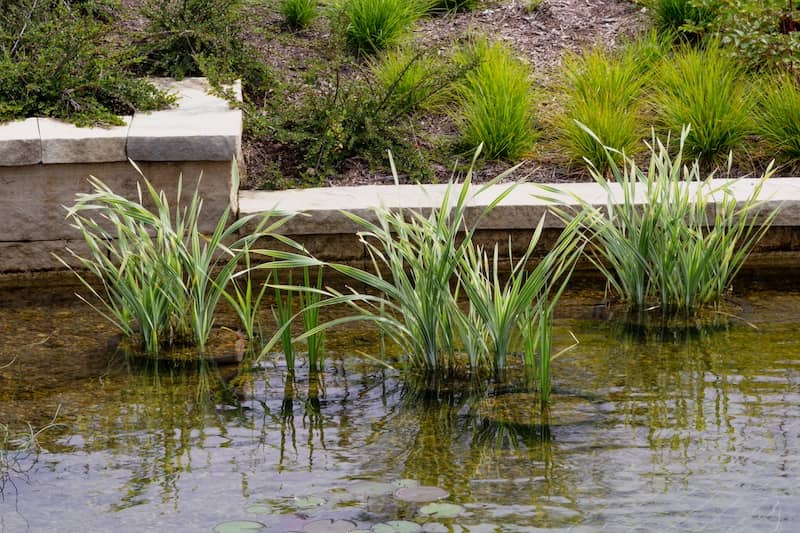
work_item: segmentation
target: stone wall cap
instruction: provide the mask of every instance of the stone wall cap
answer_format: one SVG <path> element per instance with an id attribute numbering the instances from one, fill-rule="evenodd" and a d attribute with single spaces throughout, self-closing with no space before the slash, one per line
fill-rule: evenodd
<path id="1" fill-rule="evenodd" d="M 273 191 L 240 190 L 239 202 L 240 216 L 273 211 L 303 213 L 307 216 L 296 216 L 280 229 L 286 235 L 332 234 L 351 233 L 362 229 L 340 212 L 347 211 L 374 222 L 374 208 L 422 210 L 440 207 L 448 185 L 402 185 L 396 186 L 370 185 Z M 548 198 L 557 198 L 564 207 L 580 205 L 575 196 L 598 208 L 609 204 L 609 195 L 600 185 L 593 183 L 570 183 L 544 184 L 524 183 L 518 185 L 486 216 L 481 219 L 479 228 L 500 230 L 533 229 L 552 203 Z M 764 184 L 759 197 L 764 212 L 780 207 L 774 226 L 800 226 L 800 178 L 772 178 Z M 468 205 L 468 216 L 473 220 L 480 216 L 485 207 L 512 184 L 497 184 L 472 197 Z M 743 202 L 751 195 L 759 179 L 739 179 L 729 185 L 738 202 Z M 558 228 L 564 225 L 556 216 L 546 216 L 545 227 Z M 622 195 L 618 185 L 612 184 L 612 201 L 620 201 Z M 473 185 L 473 194 L 479 190 L 480 185 Z M 644 198 L 637 193 L 637 202 Z M 728 180 L 716 180 L 721 185 Z M 713 216 L 713 203 L 709 207 Z"/>
<path id="2" fill-rule="evenodd" d="M 119 126 L 86 128 L 58 120 L 47 118 L 39 119 L 39 127 L 42 143 L 42 163 L 47 164 L 72 163 L 90 163 L 123 161 L 127 159 L 126 149 L 127 137 L 132 117 L 126 116 L 121 117 L 126 124 Z"/>
<path id="3" fill-rule="evenodd" d="M 48 118 L 35 118 L 0 124 L 0 166 L 16 166 L 40 164 L 115 162 L 131 159 L 138 161 L 228 161 L 234 159 L 241 150 L 242 111 L 232 106 L 225 98 L 212 94 L 210 85 L 205 78 L 187 78 L 180 80 L 157 78 L 152 82 L 163 89 L 176 93 L 178 99 L 176 108 L 151 112 L 137 112 L 131 117 L 122 117 L 126 125 L 112 128 L 95 127 L 83 128 L 69 123 Z M 241 85 L 238 81 L 227 87 L 241 102 L 242 94 Z"/>
<path id="4" fill-rule="evenodd" d="M 0 166 L 17 166 L 37 164 L 42 162 L 42 149 L 38 118 L 29 118 L 29 119 L 0 123 Z"/>

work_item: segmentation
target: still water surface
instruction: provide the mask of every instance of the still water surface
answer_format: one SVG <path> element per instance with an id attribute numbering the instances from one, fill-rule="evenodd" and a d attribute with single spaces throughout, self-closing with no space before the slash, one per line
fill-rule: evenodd
<path id="1" fill-rule="evenodd" d="M 300 368 L 293 384 L 277 360 L 252 369 L 157 369 L 128 361 L 113 350 L 113 331 L 64 290 L 45 294 L 0 291 L 0 365 L 15 360 L 0 372 L 0 421 L 17 430 L 46 425 L 57 412 L 57 426 L 39 436 L 44 450 L 37 458 L 18 458 L 27 472 L 6 478 L 0 502 L 0 531 L 209 531 L 225 521 L 248 520 L 264 523 L 268 532 L 300 531 L 315 519 L 347 519 L 366 529 L 379 522 L 402 519 L 424 524 L 429 531 L 798 531 L 800 521 L 800 295 L 790 292 L 745 293 L 737 311 L 749 322 L 719 318 L 722 326 L 683 333 L 673 330 L 640 332 L 624 327 L 617 317 L 597 316 L 598 293 L 578 292 L 567 297 L 557 320 L 557 345 L 568 345 L 572 331 L 581 344 L 554 364 L 556 394 L 549 420 L 531 414 L 532 398 L 513 382 L 473 389 L 463 385 L 422 392 L 360 354 L 375 352 L 375 334 L 352 329 L 330 339 L 328 369 L 317 377 Z M 358 484 L 358 480 L 435 485 L 451 493 L 445 501 L 463 506 L 466 511 L 454 519 L 425 518 L 419 514 L 420 504 L 403 503 L 392 497 L 393 486 Z"/>

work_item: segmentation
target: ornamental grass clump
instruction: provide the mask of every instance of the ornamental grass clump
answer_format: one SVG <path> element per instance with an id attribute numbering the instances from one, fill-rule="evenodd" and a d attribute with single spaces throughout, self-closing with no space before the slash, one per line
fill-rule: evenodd
<path id="1" fill-rule="evenodd" d="M 478 65 L 467 71 L 457 90 L 458 96 L 458 107 L 456 115 L 462 142 L 470 151 L 482 144 L 485 156 L 490 159 L 517 159 L 531 151 L 536 137 L 534 126 L 534 97 L 530 82 L 530 68 L 514 56 L 508 47 L 499 42 L 489 43 L 484 37 L 476 40 L 462 55 L 461 62 L 467 64 L 474 62 Z"/>
<path id="2" fill-rule="evenodd" d="M 267 227 L 267 216 L 258 224 L 256 231 L 237 238 L 237 232 L 256 218 L 244 216 L 228 225 L 230 211 L 227 207 L 209 236 L 200 232 L 202 201 L 196 189 L 188 205 L 176 204 L 173 211 L 165 193 L 157 190 L 142 176 L 143 187 L 138 183 L 138 197 L 132 200 L 115 193 L 99 179 L 90 177 L 93 193 L 79 194 L 75 204 L 68 209 L 68 217 L 84 239 L 89 251 L 86 256 L 72 250 L 67 251 L 102 285 L 97 289 L 92 279 L 77 271 L 75 273 L 99 304 L 80 297 L 149 355 L 156 355 L 166 348 L 181 345 L 195 346 L 203 354 L 214 324 L 214 313 L 244 256 L 258 237 L 271 234 L 289 217 L 280 217 Z M 152 210 L 144 206 L 147 201 L 154 206 Z M 247 302 L 246 308 L 252 309 L 252 302 Z"/>
<path id="3" fill-rule="evenodd" d="M 715 180 L 713 174 L 703 178 L 697 161 L 685 165 L 683 158 L 684 147 L 690 131 L 683 128 L 676 156 L 672 157 L 668 145 L 654 138 L 649 166 L 643 170 L 627 157 L 623 167 L 618 167 L 610 156 L 611 180 L 591 166 L 590 171 L 596 183 L 601 185 L 607 196 L 607 206 L 601 209 L 593 207 L 584 200 L 574 197 L 583 206 L 586 227 L 595 251 L 592 261 L 607 279 L 611 291 L 636 311 L 659 307 L 665 315 L 695 315 L 703 306 L 718 306 L 749 254 L 768 229 L 777 212 L 763 213 L 758 200 L 763 184 L 772 174 L 771 169 L 767 171 L 746 200 L 738 202 L 733 192 L 734 180 Z"/>
<path id="4" fill-rule="evenodd" d="M 683 47 L 674 55 L 661 62 L 658 69 L 658 82 L 655 86 L 654 105 L 658 123 L 664 132 L 679 132 L 686 124 L 692 127 L 684 141 L 683 149 L 688 156 L 707 162 L 721 161 L 751 133 L 750 116 L 753 106 L 750 88 L 746 85 L 742 67 L 716 44 L 711 43 L 702 49 Z"/>
<path id="5" fill-rule="evenodd" d="M 558 140 L 573 161 L 587 160 L 599 170 L 608 169 L 608 153 L 604 146 L 612 147 L 619 165 L 623 153 L 633 157 L 643 149 L 645 110 L 644 101 L 652 75 L 652 65 L 663 53 L 666 43 L 655 34 L 651 33 L 638 41 L 632 42 L 615 52 L 599 45 L 578 54 L 569 54 L 564 61 L 565 96 L 564 109 L 556 122 L 559 129 Z M 595 135 L 590 135 L 580 124 L 587 126 Z"/>
<path id="6" fill-rule="evenodd" d="M 413 0 L 342 0 L 341 6 L 344 19 L 344 35 L 347 46 L 355 55 L 370 55 L 398 44 L 409 31 L 415 22 L 425 13 L 427 6 L 424 2 Z"/>
<path id="7" fill-rule="evenodd" d="M 755 113 L 757 132 L 771 152 L 777 154 L 782 158 L 793 164 L 800 162 L 800 86 L 795 78 L 789 75 L 783 75 L 768 80 L 764 85 L 759 97 Z"/>
<path id="8" fill-rule="evenodd" d="M 310 25 L 318 15 L 318 0 L 282 0 L 280 6 L 280 10 L 286 24 L 289 28 L 299 29 L 304 28 Z"/>
<path id="9" fill-rule="evenodd" d="M 398 115 L 422 108 L 431 109 L 442 105 L 448 87 L 459 72 L 451 68 L 435 56 L 431 54 L 406 48 L 398 48 L 388 51 L 369 61 L 369 70 L 379 85 L 386 100 L 390 102 Z"/>

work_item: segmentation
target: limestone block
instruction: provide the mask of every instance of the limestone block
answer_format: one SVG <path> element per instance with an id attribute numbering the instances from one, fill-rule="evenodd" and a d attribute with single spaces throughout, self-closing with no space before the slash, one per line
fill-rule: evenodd
<path id="1" fill-rule="evenodd" d="M 55 240 L 51 241 L 11 242 L 0 242 L 0 273 L 52 270 L 64 270 L 64 265 L 53 254 L 61 258 L 71 267 L 76 268 L 80 266 L 80 262 L 66 249 L 71 249 L 76 253 L 83 256 L 88 256 L 88 248 L 83 240 Z"/>
<path id="2" fill-rule="evenodd" d="M 120 117 L 125 121 L 125 125 L 106 128 L 101 127 L 83 128 L 64 122 L 47 118 L 39 119 L 39 126 L 42 143 L 42 162 L 46 164 L 69 163 L 87 163 L 127 161 L 126 148 L 127 136 L 132 116 Z"/>
<path id="3" fill-rule="evenodd" d="M 0 166 L 36 165 L 42 161 L 42 150 L 38 119 L 34 118 L 6 123 L 0 123 Z"/>
<path id="4" fill-rule="evenodd" d="M 240 151 L 242 124 L 242 114 L 240 109 L 232 109 L 224 99 L 208 94 L 208 83 L 202 78 L 187 78 L 180 81 L 172 81 L 165 87 L 178 92 L 178 107 L 174 109 L 135 114 L 128 133 L 127 156 L 135 161 L 232 161 Z"/>
<path id="5" fill-rule="evenodd" d="M 0 241 L 38 241 L 75 238 L 79 236 L 66 218 L 66 206 L 73 205 L 77 192 L 87 193 L 92 190 L 87 178 L 92 175 L 104 181 L 114 192 L 133 199 L 137 197 L 137 183 L 141 181 L 141 176 L 129 162 L 108 163 L 35 165 L 15 167 L 0 167 L 0 226 Z M 203 199 L 203 217 L 200 231 L 212 231 L 218 219 L 230 202 L 231 163 L 227 161 L 199 161 L 178 163 L 143 163 L 138 166 L 157 189 L 163 190 L 174 207 L 178 186 L 178 177 L 183 176 L 182 202 L 186 205 L 197 186 Z"/>

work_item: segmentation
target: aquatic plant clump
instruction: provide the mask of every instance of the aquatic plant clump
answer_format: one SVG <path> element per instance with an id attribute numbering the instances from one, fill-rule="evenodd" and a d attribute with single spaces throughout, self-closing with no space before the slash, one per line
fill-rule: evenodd
<path id="1" fill-rule="evenodd" d="M 89 178 L 95 192 L 78 195 L 77 202 L 67 211 L 73 227 L 81 233 L 89 250 L 86 257 L 68 248 L 69 253 L 102 284 L 98 290 L 91 280 L 78 271 L 74 272 L 100 305 L 84 300 L 129 338 L 136 339 L 142 350 L 156 356 L 163 348 L 179 345 L 195 345 L 203 353 L 213 327 L 215 311 L 235 273 L 239 262 L 248 253 L 256 239 L 270 234 L 289 217 L 279 218 L 266 228 L 270 212 L 257 226 L 256 231 L 237 238 L 237 232 L 256 218 L 252 216 L 243 217 L 228 225 L 230 210 L 227 206 L 210 236 L 203 235 L 200 230 L 202 203 L 198 189 L 192 196 L 188 206 L 180 205 L 181 186 L 179 181 L 177 202 L 173 212 L 165 192 L 157 190 L 142 174 L 144 189 L 138 183 L 138 198 L 132 200 L 115 193 L 98 178 Z M 154 204 L 153 211 L 144 206 L 145 201 Z M 227 298 L 234 305 L 236 299 Z"/>
<path id="2" fill-rule="evenodd" d="M 512 169 L 473 192 L 470 172 L 458 189 L 454 183 L 447 188 L 440 205 L 429 213 L 378 208 L 374 210 L 376 223 L 351 213 L 344 214 L 365 229 L 359 234 L 372 259 L 372 272 L 336 263 L 332 268 L 376 291 L 378 296 L 353 294 L 349 302 L 365 320 L 372 321 L 402 349 L 401 362 L 407 368 L 435 376 L 446 375 L 466 366 L 470 372 L 488 371 L 496 373 L 505 370 L 507 357 L 530 332 L 529 349 L 520 362 L 531 370 L 538 367 L 547 377 L 539 382 L 549 390 L 550 316 L 583 247 L 579 240 L 580 217 L 567 226 L 555 246 L 532 271 L 526 271 L 526 264 L 539 240 L 543 226 L 541 220 L 526 253 L 514 264 L 510 281 L 501 284 L 497 248 L 493 261 L 472 241 L 478 222 L 511 192 L 514 186 L 509 186 L 491 200 L 474 222 L 467 222 L 467 207 L 470 200 L 510 173 Z M 465 311 L 458 305 L 459 294 L 467 295 L 470 307 Z"/>
<path id="3" fill-rule="evenodd" d="M 769 168 L 746 201 L 738 202 L 733 192 L 736 180 L 716 180 L 713 173 L 703 179 L 697 162 L 685 165 L 683 159 L 684 145 L 690 132 L 688 127 L 682 131 L 677 154 L 672 158 L 668 145 L 654 138 L 649 167 L 643 170 L 628 157 L 621 169 L 609 158 L 613 181 L 608 180 L 594 166 L 590 169 L 595 182 L 602 186 L 609 198 L 606 208 L 596 208 L 578 197 L 573 197 L 583 206 L 586 227 L 596 250 L 592 260 L 605 277 L 614 294 L 638 312 L 654 305 L 667 314 L 693 315 L 703 306 L 718 305 L 750 253 L 769 228 L 778 210 L 762 212 L 759 196 L 764 183 L 773 173 Z M 559 210 L 561 217 L 570 215 Z"/>

